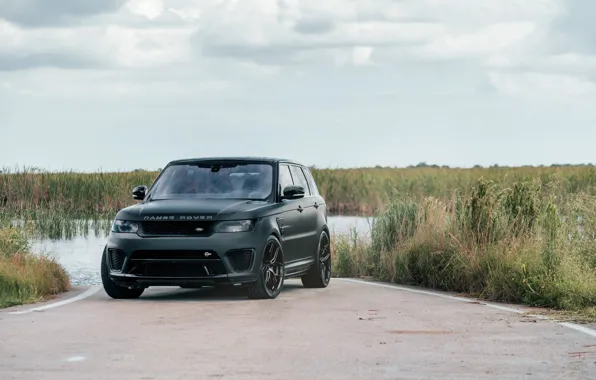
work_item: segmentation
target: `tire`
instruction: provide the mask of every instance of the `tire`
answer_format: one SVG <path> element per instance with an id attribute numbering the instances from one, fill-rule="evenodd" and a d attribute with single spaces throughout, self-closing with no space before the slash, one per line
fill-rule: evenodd
<path id="1" fill-rule="evenodd" d="M 102 256 L 101 267 L 101 276 L 103 287 L 105 291 L 111 298 L 118 299 L 135 299 L 140 297 L 144 293 L 144 288 L 136 289 L 138 288 L 131 289 L 124 287 L 118 285 L 111 280 L 109 276 L 109 269 L 107 265 L 107 249 L 104 249 L 104 252 Z"/>
<path id="2" fill-rule="evenodd" d="M 330 239 L 327 232 L 323 231 L 320 237 L 315 258 L 315 262 L 304 276 L 301 277 L 302 284 L 307 288 L 326 288 L 331 280 L 331 270 Z"/>
<path id="3" fill-rule="evenodd" d="M 283 252 L 281 244 L 275 236 L 270 236 L 267 240 L 264 248 L 261 262 L 258 269 L 258 276 L 256 281 L 248 287 L 248 297 L 252 299 L 275 299 L 280 293 L 283 287 L 285 274 L 285 267 L 283 257 Z"/>

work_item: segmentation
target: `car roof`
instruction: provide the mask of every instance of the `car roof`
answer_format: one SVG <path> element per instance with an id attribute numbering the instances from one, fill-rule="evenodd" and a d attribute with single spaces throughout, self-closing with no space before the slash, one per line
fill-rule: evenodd
<path id="1" fill-rule="evenodd" d="M 193 163 L 197 162 L 218 161 L 231 161 L 262 162 L 271 163 L 273 164 L 281 162 L 294 164 L 302 166 L 307 166 L 295 160 L 276 157 L 268 157 L 246 156 L 221 156 L 219 157 L 203 157 L 180 159 L 174 160 L 169 162 L 168 165 L 177 164 Z"/>

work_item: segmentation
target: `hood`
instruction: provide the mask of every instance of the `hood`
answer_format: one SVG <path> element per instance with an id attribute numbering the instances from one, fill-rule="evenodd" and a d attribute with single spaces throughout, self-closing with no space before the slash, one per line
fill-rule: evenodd
<path id="1" fill-rule="evenodd" d="M 116 217 L 120 219 L 137 220 L 217 220 L 251 218 L 262 216 L 264 209 L 271 209 L 272 204 L 262 201 L 243 200 L 231 199 L 169 199 L 167 200 L 153 200 L 146 203 L 142 203 L 122 209 Z"/>

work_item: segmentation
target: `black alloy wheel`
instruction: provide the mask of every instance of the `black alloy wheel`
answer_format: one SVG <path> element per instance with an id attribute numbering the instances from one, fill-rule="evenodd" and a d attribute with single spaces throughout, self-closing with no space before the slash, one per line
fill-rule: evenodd
<path id="1" fill-rule="evenodd" d="M 327 232 L 323 231 L 321 234 L 315 259 L 315 263 L 311 267 L 308 273 L 301 277 L 303 285 L 308 288 L 326 288 L 330 282 L 332 273 L 331 252 L 330 238 Z"/>
<path id="2" fill-rule="evenodd" d="M 258 279 L 251 286 L 248 291 L 249 298 L 258 299 L 274 299 L 279 295 L 283 287 L 285 272 L 285 267 L 283 259 L 283 251 L 279 240 L 273 236 L 269 236 L 263 252 L 263 258 L 260 267 Z"/>

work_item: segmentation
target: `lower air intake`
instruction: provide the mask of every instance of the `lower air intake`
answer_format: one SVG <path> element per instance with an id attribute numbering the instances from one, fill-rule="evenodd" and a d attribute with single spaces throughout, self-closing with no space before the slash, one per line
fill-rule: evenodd
<path id="1" fill-rule="evenodd" d="M 124 262 L 125 257 L 125 253 L 121 250 L 117 249 L 108 249 L 108 255 L 110 262 L 111 270 L 114 271 L 119 272 L 122 270 Z"/>
<path id="2" fill-rule="evenodd" d="M 254 253 L 252 249 L 244 249 L 240 250 L 235 250 L 229 251 L 227 255 L 235 271 L 245 271 L 249 269 L 252 263 L 252 258 L 253 260 Z"/>

